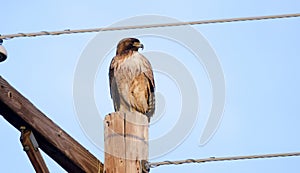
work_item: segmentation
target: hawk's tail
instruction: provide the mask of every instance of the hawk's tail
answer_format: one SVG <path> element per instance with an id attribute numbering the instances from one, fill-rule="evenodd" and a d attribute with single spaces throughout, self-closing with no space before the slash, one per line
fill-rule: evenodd
<path id="1" fill-rule="evenodd" d="M 146 115 L 148 118 L 148 122 L 150 122 L 150 119 L 153 115 L 155 111 L 155 96 L 154 92 L 151 92 L 149 98 L 148 106 L 149 104 L 148 110 L 146 114 Z"/>

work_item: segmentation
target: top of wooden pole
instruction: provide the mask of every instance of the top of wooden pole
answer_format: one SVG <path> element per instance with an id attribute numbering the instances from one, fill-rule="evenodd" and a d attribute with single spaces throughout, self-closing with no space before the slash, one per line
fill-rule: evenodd
<path id="1" fill-rule="evenodd" d="M 105 167 L 104 169 L 106 173 L 112 173 L 116 172 L 121 173 L 141 173 L 145 172 L 142 163 L 148 160 L 148 119 L 145 115 L 135 112 L 116 112 L 110 114 L 106 116 L 104 121 L 105 129 Z"/>

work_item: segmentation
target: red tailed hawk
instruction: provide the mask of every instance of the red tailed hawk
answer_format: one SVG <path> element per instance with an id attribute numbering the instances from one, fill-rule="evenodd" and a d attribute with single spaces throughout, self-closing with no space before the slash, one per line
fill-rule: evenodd
<path id="1" fill-rule="evenodd" d="M 129 111 L 133 112 L 136 111 L 146 115 L 148 117 L 148 121 L 150 121 L 150 117 L 153 116 L 155 108 L 155 96 L 154 94 L 155 86 L 152 68 L 148 60 L 141 54 L 138 51 L 139 47 L 143 49 L 143 44 L 141 44 L 139 40 L 135 38 L 125 38 L 120 41 L 117 46 L 116 56 L 112 59 L 109 70 L 110 93 L 113 101 L 115 111 Z"/>

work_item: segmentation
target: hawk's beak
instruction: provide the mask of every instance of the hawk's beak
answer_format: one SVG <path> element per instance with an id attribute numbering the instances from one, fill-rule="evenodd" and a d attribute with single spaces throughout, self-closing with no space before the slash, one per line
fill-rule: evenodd
<path id="1" fill-rule="evenodd" d="M 143 50 L 144 49 L 144 45 L 142 44 L 140 44 L 140 48 Z"/>
<path id="2" fill-rule="evenodd" d="M 138 48 L 142 48 L 142 51 L 144 49 L 144 45 L 138 42 L 136 42 L 132 45 Z"/>

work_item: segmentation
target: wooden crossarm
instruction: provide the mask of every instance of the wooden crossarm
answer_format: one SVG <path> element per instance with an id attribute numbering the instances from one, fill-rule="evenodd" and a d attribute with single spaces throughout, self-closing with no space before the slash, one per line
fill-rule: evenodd
<path id="1" fill-rule="evenodd" d="M 0 114 L 14 127 L 19 130 L 22 125 L 32 130 L 40 148 L 60 165 L 68 172 L 77 173 L 77 172 L 98 173 L 103 173 L 103 164 L 94 156 L 74 139 L 39 110 L 27 99 L 22 95 L 0 76 Z"/>

